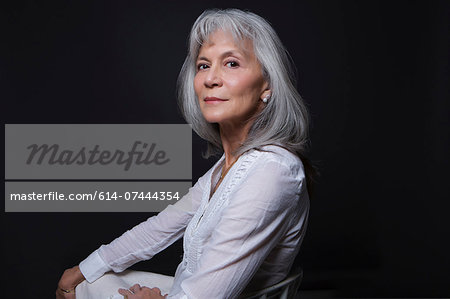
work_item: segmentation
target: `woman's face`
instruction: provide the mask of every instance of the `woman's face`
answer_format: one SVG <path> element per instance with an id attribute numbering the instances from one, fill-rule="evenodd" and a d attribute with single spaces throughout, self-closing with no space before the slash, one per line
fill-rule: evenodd
<path id="1" fill-rule="evenodd" d="M 222 125 L 241 126 L 248 124 L 248 120 L 262 109 L 264 105 L 261 100 L 268 92 L 267 87 L 268 85 L 263 77 L 261 67 L 254 53 L 251 41 L 247 40 L 243 40 L 238 46 L 230 33 L 219 30 L 210 35 L 208 42 L 203 44 L 199 52 L 197 59 L 197 72 L 194 81 L 194 88 L 197 95 L 202 113 L 206 120 L 211 123 L 218 123 Z"/>

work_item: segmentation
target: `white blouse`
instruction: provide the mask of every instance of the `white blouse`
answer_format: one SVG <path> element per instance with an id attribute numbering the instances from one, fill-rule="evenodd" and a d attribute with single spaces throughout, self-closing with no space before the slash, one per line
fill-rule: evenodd
<path id="1" fill-rule="evenodd" d="M 309 201 L 302 161 L 298 157 L 281 147 L 270 144 L 261 150 L 252 150 L 243 154 L 229 171 L 214 194 L 210 197 L 211 192 L 219 178 L 224 161 L 224 156 L 204 175 L 195 184 L 184 197 L 155 216 L 129 230 L 108 245 L 103 245 L 80 263 L 80 269 L 88 282 L 93 282 L 109 270 L 120 272 L 139 261 L 149 259 L 184 235 L 184 252 L 183 259 L 176 271 L 173 286 L 167 298 L 236 298 L 243 292 L 270 286 L 285 278 L 291 267 L 305 233 L 309 208 Z"/>

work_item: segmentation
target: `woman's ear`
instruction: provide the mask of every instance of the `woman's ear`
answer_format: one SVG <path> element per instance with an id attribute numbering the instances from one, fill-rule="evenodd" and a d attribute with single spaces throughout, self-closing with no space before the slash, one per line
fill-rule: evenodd
<path id="1" fill-rule="evenodd" d="M 262 91 L 263 93 L 270 92 L 271 92 L 271 88 L 269 83 L 267 79 L 264 79 L 264 82 L 262 86 Z"/>
<path id="2" fill-rule="evenodd" d="M 268 89 L 266 90 L 262 93 L 261 100 L 265 103 L 267 103 L 271 96 L 271 91 L 272 90 Z"/>
<path id="3" fill-rule="evenodd" d="M 262 92 L 260 98 L 264 103 L 268 103 L 267 102 L 271 95 L 271 90 L 269 84 L 270 83 L 266 80 L 264 80 L 264 83 L 262 87 Z"/>

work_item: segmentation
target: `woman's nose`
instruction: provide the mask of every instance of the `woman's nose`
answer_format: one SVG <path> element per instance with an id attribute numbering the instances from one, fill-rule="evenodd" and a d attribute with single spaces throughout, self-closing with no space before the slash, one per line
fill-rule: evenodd
<path id="1" fill-rule="evenodd" d="M 218 86 L 218 87 L 222 85 L 222 80 L 220 72 L 221 71 L 216 68 L 218 67 L 210 67 L 210 68 L 205 79 L 205 86 L 210 87 L 210 88 L 213 87 Z"/>

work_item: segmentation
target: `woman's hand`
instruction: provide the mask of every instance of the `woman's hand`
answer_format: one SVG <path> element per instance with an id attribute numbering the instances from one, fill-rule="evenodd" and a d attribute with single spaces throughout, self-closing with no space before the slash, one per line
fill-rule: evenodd
<path id="1" fill-rule="evenodd" d="M 79 266 L 75 266 L 75 267 L 65 270 L 59 281 L 58 286 L 56 292 L 56 299 L 75 299 L 75 287 L 85 279 L 79 268 Z"/>
<path id="2" fill-rule="evenodd" d="M 163 296 L 161 294 L 161 290 L 158 288 L 149 288 L 144 286 L 142 287 L 138 284 L 134 285 L 128 289 L 119 289 L 118 292 L 126 298 L 124 299 L 162 299 L 166 298 L 167 294 Z"/>

